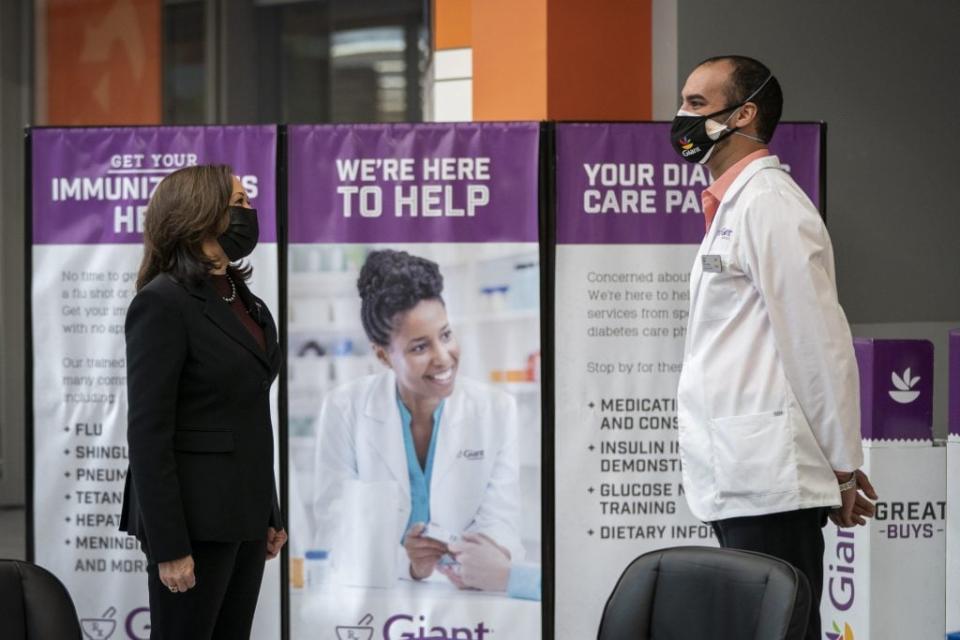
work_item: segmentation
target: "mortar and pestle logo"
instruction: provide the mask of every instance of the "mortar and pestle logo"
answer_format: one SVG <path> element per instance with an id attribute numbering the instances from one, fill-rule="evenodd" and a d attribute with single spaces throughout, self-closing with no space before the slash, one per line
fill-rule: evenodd
<path id="1" fill-rule="evenodd" d="M 116 609 L 112 606 L 104 612 L 100 618 L 85 618 L 80 621 L 84 636 L 90 640 L 106 640 L 110 638 L 115 630 L 116 625 L 116 621 L 113 619 L 116 613 Z"/>
<path id="2" fill-rule="evenodd" d="M 369 625 L 373 622 L 373 615 L 367 614 L 358 622 L 356 626 L 336 626 L 337 640 L 371 640 L 375 629 Z"/>

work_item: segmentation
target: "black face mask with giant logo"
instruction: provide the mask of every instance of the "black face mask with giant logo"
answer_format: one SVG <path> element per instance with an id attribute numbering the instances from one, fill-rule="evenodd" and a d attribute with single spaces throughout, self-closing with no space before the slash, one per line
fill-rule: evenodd
<path id="1" fill-rule="evenodd" d="M 672 122 L 670 138 L 672 146 L 680 157 L 689 162 L 703 164 L 708 161 L 719 142 L 733 134 L 741 135 L 762 142 L 759 138 L 742 133 L 735 127 L 730 127 L 726 124 L 733 116 L 732 112 L 721 124 L 712 118 L 738 109 L 754 98 L 767 84 L 773 76 L 769 75 L 760 86 L 739 103 L 705 115 L 700 115 L 680 109 Z"/>

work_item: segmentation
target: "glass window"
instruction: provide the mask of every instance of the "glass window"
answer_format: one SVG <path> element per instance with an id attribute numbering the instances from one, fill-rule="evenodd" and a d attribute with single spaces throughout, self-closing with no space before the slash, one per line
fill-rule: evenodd
<path id="1" fill-rule="evenodd" d="M 325 2 L 305 2 L 301 3 L 258 8 L 258 42 L 260 46 L 259 75 L 265 89 L 260 98 L 259 116 L 262 122 L 325 122 L 330 120 L 329 42 L 330 26 L 329 5 Z"/>
<path id="2" fill-rule="evenodd" d="M 163 11 L 163 122 L 171 124 L 204 123 L 206 115 L 205 14 L 203 1 L 166 1 Z"/>
<path id="3" fill-rule="evenodd" d="M 257 58 L 259 84 L 257 117 L 262 122 L 384 122 L 421 120 L 421 71 L 424 56 L 421 41 L 425 35 L 423 5 L 419 0 L 364 1 L 340 0 L 297 2 L 259 0 L 255 9 Z"/>
<path id="4" fill-rule="evenodd" d="M 333 106 L 331 116 L 333 122 L 384 122 L 403 121 L 406 115 L 407 99 L 407 84 L 405 54 L 405 32 L 403 27 L 392 26 L 338 31 L 333 34 L 331 48 Z"/>
<path id="5" fill-rule="evenodd" d="M 66 125 L 103 124 L 149 124 L 331 122 L 389 122 L 422 120 L 422 77 L 429 51 L 427 40 L 428 1 L 422 0 L 107 0 L 98 3 L 73 0 L 35 0 L 36 55 L 36 123 Z"/>

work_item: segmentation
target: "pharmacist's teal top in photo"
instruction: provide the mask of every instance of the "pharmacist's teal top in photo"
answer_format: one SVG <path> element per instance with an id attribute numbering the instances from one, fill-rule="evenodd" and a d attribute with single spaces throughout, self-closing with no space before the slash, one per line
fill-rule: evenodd
<path id="1" fill-rule="evenodd" d="M 430 487 L 437 440 L 445 401 L 441 401 L 432 416 L 432 430 L 426 462 L 424 466 L 420 464 L 414 443 L 412 431 L 412 416 L 409 410 L 404 404 L 398 391 L 396 396 L 403 429 L 403 436 L 410 482 L 411 506 L 411 513 L 406 526 L 407 531 L 414 523 L 422 523 L 426 526 L 430 521 Z"/>
<path id="2" fill-rule="evenodd" d="M 541 601 L 541 594 L 542 570 L 540 565 L 529 563 L 512 563 L 506 591 L 508 596 L 512 598 Z"/>

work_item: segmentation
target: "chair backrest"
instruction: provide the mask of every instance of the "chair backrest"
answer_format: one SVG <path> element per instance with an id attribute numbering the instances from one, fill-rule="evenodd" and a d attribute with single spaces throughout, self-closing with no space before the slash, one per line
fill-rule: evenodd
<path id="1" fill-rule="evenodd" d="M 683 640 L 695 638 L 750 640 L 791 640 L 804 638 L 812 599 L 809 584 L 805 576 L 789 563 L 768 555 L 737 550 L 700 547 L 677 547 L 650 552 L 635 559 L 623 573 L 606 605 L 598 634 L 599 640 Z"/>
<path id="2" fill-rule="evenodd" d="M 16 560 L 0 560 L 0 634 L 3 638 L 13 640 L 45 640 L 49 639 L 80 640 L 82 636 L 77 614 L 71 598 L 63 584 L 50 572 L 34 564 Z"/>

